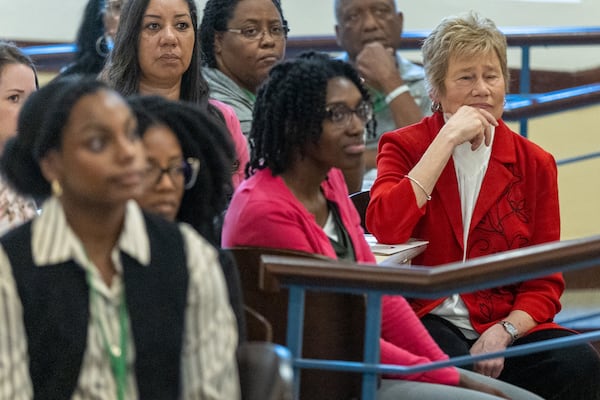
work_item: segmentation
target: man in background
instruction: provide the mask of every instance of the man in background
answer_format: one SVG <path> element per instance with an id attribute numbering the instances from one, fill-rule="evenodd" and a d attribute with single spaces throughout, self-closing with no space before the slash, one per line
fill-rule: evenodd
<path id="1" fill-rule="evenodd" d="M 395 0 L 334 0 L 336 22 L 335 29 L 338 44 L 346 53 L 341 57 L 353 64 L 370 89 L 374 105 L 374 110 L 377 123 L 377 137 L 368 139 L 365 155 L 365 164 L 366 172 L 363 183 L 363 189 L 369 189 L 375 177 L 376 159 L 378 138 L 384 133 L 420 121 L 423 116 L 431 113 L 431 103 L 425 85 L 423 68 L 401 57 L 399 53 L 403 23 L 403 13 L 398 11 Z"/>

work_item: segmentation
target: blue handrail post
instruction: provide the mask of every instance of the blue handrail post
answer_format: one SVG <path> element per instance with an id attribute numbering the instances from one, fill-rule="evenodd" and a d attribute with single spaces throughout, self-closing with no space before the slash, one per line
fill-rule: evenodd
<path id="1" fill-rule="evenodd" d="M 520 134 L 522 136 L 526 138 L 527 138 L 528 134 L 528 119 L 526 118 L 524 118 L 519 120 Z"/>
<path id="2" fill-rule="evenodd" d="M 521 60 L 520 83 L 520 95 L 526 95 L 530 94 L 531 88 L 531 82 L 530 59 L 530 46 L 524 45 L 521 48 Z M 524 118 L 520 120 L 520 133 L 523 137 L 527 137 L 528 133 L 528 118 Z"/>
<path id="3" fill-rule="evenodd" d="M 380 352 L 381 318 L 381 299 L 382 293 L 375 291 L 369 291 L 367 294 L 367 302 L 365 332 L 364 355 L 364 363 L 368 365 L 379 364 Z M 376 395 L 378 376 L 377 372 L 363 372 L 362 393 L 362 400 L 374 400 Z"/>
<path id="4" fill-rule="evenodd" d="M 288 329 L 286 335 L 286 340 L 287 346 L 292 355 L 293 359 L 302 358 L 302 352 L 303 328 L 305 304 L 305 288 L 297 285 L 291 285 L 289 289 L 288 316 Z M 300 368 L 296 366 L 293 367 L 294 373 L 294 400 L 299 399 L 300 391 Z"/>

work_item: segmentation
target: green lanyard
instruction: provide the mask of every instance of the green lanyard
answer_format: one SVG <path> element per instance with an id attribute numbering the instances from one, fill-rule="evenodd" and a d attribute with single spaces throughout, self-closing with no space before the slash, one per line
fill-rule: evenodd
<path id="1" fill-rule="evenodd" d="M 115 379 L 117 390 L 117 400 L 125 400 L 125 395 L 127 383 L 127 350 L 128 346 L 127 311 L 125 299 L 125 292 L 123 288 L 119 306 L 120 346 L 111 346 L 108 341 L 105 328 L 100 320 L 97 299 L 99 294 L 92 284 L 90 271 L 86 270 L 86 276 L 90 290 L 90 299 L 95 312 L 92 312 L 92 317 L 96 323 L 100 330 L 104 346 L 109 357 L 112 372 Z"/>

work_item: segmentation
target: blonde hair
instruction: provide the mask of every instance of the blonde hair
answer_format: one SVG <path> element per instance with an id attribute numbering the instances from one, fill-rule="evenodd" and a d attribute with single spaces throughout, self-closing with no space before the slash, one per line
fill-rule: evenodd
<path id="1" fill-rule="evenodd" d="M 423 62 L 426 75 L 426 83 L 430 96 L 435 100 L 445 93 L 444 83 L 448 69 L 449 60 L 454 57 L 476 57 L 494 52 L 498 56 L 507 91 L 509 83 L 509 74 L 506 55 L 507 43 L 504 34 L 498 29 L 493 21 L 472 11 L 463 15 L 444 18 L 440 23 L 429 35 L 424 41 L 422 48 Z"/>

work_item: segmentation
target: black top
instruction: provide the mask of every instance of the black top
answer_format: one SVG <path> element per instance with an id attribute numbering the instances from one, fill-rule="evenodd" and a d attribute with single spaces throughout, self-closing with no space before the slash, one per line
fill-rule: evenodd
<path id="1" fill-rule="evenodd" d="M 337 241 L 330 238 L 329 239 L 337 255 L 338 259 L 346 260 L 356 262 L 356 257 L 350 237 L 345 227 L 342 222 L 339 212 L 335 203 L 328 201 L 328 207 L 333 216 L 333 220 L 338 239 Z"/>

